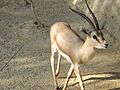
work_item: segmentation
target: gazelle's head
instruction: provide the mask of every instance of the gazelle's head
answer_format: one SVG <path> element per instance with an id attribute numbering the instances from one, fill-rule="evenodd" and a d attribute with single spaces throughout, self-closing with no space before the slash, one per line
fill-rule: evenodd
<path id="1" fill-rule="evenodd" d="M 91 39 L 93 41 L 95 49 L 96 48 L 105 49 L 109 46 L 108 45 L 104 38 L 103 34 L 101 30 L 102 30 L 104 26 L 103 25 L 101 29 L 100 29 L 98 21 L 94 14 L 90 8 L 87 2 L 87 0 L 85 0 L 85 2 L 89 11 L 90 11 L 90 13 L 94 21 L 94 24 L 91 19 L 84 14 L 75 10 L 71 8 L 70 9 L 81 16 L 92 26 L 93 30 L 94 31 L 89 32 L 88 30 L 83 29 L 82 31 L 88 35 Z"/>
<path id="2" fill-rule="evenodd" d="M 104 38 L 103 34 L 101 30 L 96 30 L 89 32 L 88 30 L 84 29 L 81 30 L 86 34 L 88 34 L 86 35 L 90 38 L 88 39 L 91 39 L 94 46 L 93 47 L 101 49 L 105 49 L 109 46 L 108 45 Z"/>
<path id="3" fill-rule="evenodd" d="M 105 49 L 109 46 L 108 45 L 103 36 L 103 33 L 99 30 L 97 31 L 92 31 L 89 36 L 90 36 L 91 40 L 92 39 L 95 46 L 95 48 Z"/>

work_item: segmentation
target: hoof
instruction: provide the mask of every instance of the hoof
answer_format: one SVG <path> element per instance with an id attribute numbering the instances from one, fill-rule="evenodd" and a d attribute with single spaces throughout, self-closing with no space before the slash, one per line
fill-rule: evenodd
<path id="1" fill-rule="evenodd" d="M 57 85 L 56 90 L 60 90 L 60 89 Z"/>
<path id="2" fill-rule="evenodd" d="M 59 73 L 56 73 L 55 76 L 57 77 Z"/>

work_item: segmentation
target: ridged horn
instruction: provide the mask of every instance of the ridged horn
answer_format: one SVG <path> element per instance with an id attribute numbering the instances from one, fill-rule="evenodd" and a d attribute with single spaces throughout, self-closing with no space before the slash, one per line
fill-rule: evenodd
<path id="1" fill-rule="evenodd" d="M 90 8 L 87 2 L 87 0 L 85 0 L 85 2 L 89 11 L 90 11 L 91 16 L 92 15 L 94 22 L 96 26 L 96 29 L 99 30 L 100 30 L 99 24 L 97 18 L 96 17 Z"/>
<path id="2" fill-rule="evenodd" d="M 73 9 L 69 6 L 69 7 L 72 11 L 76 13 L 82 17 L 92 26 L 95 31 L 96 29 L 96 28 L 94 24 L 89 17 L 88 17 L 84 14 Z"/>

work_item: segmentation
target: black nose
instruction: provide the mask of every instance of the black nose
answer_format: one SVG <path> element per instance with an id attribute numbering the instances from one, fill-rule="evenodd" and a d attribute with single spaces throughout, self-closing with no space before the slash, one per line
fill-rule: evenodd
<path id="1" fill-rule="evenodd" d="M 105 44 L 105 48 L 109 47 L 108 46 L 108 44 Z"/>

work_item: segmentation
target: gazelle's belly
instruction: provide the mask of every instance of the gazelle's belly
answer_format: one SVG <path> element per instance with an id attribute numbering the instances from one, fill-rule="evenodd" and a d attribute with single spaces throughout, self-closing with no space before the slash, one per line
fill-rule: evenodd
<path id="1" fill-rule="evenodd" d="M 60 50 L 57 46 L 56 44 L 56 48 L 58 52 L 58 54 L 59 52 L 61 56 L 65 58 L 68 62 L 72 63 L 71 58 Z"/>

